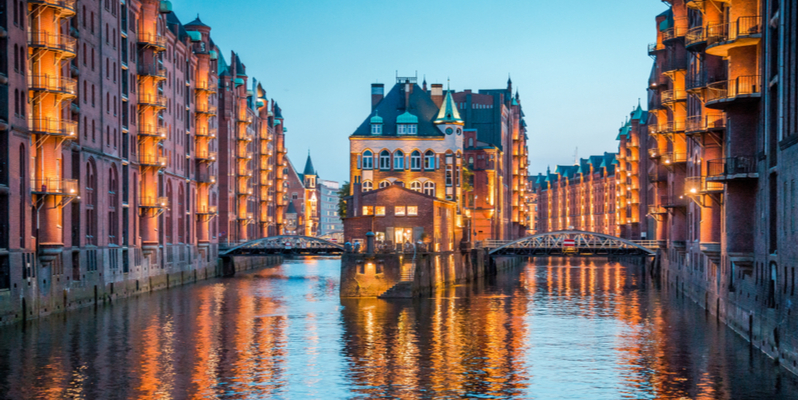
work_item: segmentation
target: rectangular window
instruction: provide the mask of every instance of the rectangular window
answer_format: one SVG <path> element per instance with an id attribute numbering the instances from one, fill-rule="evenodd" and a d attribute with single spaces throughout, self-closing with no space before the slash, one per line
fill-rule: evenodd
<path id="1" fill-rule="evenodd" d="M 385 206 L 376 206 L 375 209 L 375 215 L 378 216 L 385 216 L 386 210 Z"/>
<path id="2" fill-rule="evenodd" d="M 410 216 L 417 216 L 418 214 L 418 207 L 416 206 L 407 206 L 407 215 Z"/>
<path id="3" fill-rule="evenodd" d="M 362 209 L 362 215 L 366 215 L 365 216 L 369 215 L 373 215 L 373 207 L 369 206 L 363 206 Z"/>
<path id="4" fill-rule="evenodd" d="M 395 212 L 394 212 L 396 216 L 405 216 L 405 206 L 395 206 Z"/>

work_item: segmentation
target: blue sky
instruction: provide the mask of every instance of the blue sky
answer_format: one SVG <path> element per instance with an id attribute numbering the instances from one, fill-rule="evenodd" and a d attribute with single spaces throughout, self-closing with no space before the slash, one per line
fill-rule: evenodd
<path id="1" fill-rule="evenodd" d="M 280 103 L 288 130 L 286 138 L 290 157 L 296 168 L 302 169 L 308 149 L 322 178 L 343 181 L 348 178 L 348 137 L 370 113 L 370 83 L 383 82 L 389 91 L 397 70 L 400 76 L 426 75 L 428 83 L 445 83 L 449 76 L 453 90 L 503 88 L 510 73 L 514 86 L 518 87 L 529 130 L 530 174 L 541 172 L 549 165 L 572 163 L 576 146 L 580 157 L 615 150 L 617 129 L 640 98 L 646 108 L 646 85 L 652 62 L 646 51 L 646 44 L 655 40 L 655 16 L 667 8 L 657 0 L 582 1 L 572 0 L 485 1 L 318 1 L 172 0 L 174 10 L 183 23 L 191 21 L 199 12 L 201 20 L 212 27 L 212 37 L 228 59 L 231 50 L 238 52 L 250 75 L 262 82 L 269 96 Z"/>

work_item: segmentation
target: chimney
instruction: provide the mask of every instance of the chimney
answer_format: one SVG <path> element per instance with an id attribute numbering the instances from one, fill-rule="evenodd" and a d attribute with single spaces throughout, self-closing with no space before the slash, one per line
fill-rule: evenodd
<path id="1" fill-rule="evenodd" d="M 384 84 L 380 83 L 375 83 L 371 85 L 371 95 L 372 111 L 374 111 L 378 103 L 383 99 L 384 95 Z"/>
<path id="2" fill-rule="evenodd" d="M 406 79 L 404 84 L 405 100 L 405 110 L 407 111 L 409 108 L 410 101 L 409 100 L 411 92 L 412 94 L 414 84 L 409 81 L 409 79 Z"/>
<path id="3" fill-rule="evenodd" d="M 432 84 L 431 87 L 431 97 L 433 101 L 437 106 L 437 107 L 441 107 L 441 105 L 443 101 L 443 85 L 441 84 Z"/>

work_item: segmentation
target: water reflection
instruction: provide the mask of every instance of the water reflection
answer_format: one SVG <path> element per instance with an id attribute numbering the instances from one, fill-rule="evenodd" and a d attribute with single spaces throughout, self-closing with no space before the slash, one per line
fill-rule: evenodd
<path id="1" fill-rule="evenodd" d="M 449 288 L 426 300 L 338 299 L 338 259 L 291 261 L 279 267 L 144 295 L 102 307 L 44 319 L 27 324 L 0 328 L 0 398 L 355 398 L 393 397 L 398 398 L 462 397 L 513 398 L 797 398 L 796 378 L 779 369 L 759 353 L 751 353 L 741 339 L 686 300 L 660 290 L 636 268 L 588 260 L 567 264 L 561 259 L 543 260 L 485 281 Z"/>

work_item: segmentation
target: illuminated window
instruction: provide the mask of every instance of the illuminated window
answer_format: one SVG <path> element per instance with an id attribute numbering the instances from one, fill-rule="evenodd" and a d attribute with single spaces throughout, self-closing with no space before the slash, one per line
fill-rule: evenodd
<path id="1" fill-rule="evenodd" d="M 362 169 L 368 169 L 368 170 L 373 168 L 373 154 L 370 150 L 366 150 L 363 154 L 362 159 Z"/>
<path id="2" fill-rule="evenodd" d="M 434 153 L 430 150 L 427 150 L 425 154 L 425 169 L 427 170 L 431 170 L 435 168 L 435 157 Z"/>
<path id="3" fill-rule="evenodd" d="M 362 209 L 362 215 L 366 215 L 365 216 L 369 215 L 373 215 L 373 207 L 371 206 L 363 206 Z"/>
<path id="4" fill-rule="evenodd" d="M 394 214 L 397 216 L 404 216 L 405 214 L 405 206 L 395 206 L 395 210 Z"/>
<path id="5" fill-rule="evenodd" d="M 418 181 L 413 181 L 411 184 L 410 189 L 415 191 L 418 192 L 422 192 L 422 184 Z"/>
<path id="6" fill-rule="evenodd" d="M 362 187 L 362 192 L 364 192 L 369 191 L 373 189 L 373 185 L 372 181 L 368 180 L 367 180 L 363 182 Z"/>
<path id="7" fill-rule="evenodd" d="M 385 216 L 385 211 L 386 213 L 385 206 L 376 206 L 375 209 L 375 215 L 378 216 Z"/>
<path id="8" fill-rule="evenodd" d="M 398 150 L 394 153 L 394 169 L 397 170 L 403 170 L 404 168 L 404 154 L 402 151 Z"/>
<path id="9" fill-rule="evenodd" d="M 420 152 L 416 150 L 412 152 L 410 159 L 410 168 L 413 170 L 419 170 L 421 167 L 421 154 Z"/>
<path id="10" fill-rule="evenodd" d="M 435 183 L 429 181 L 424 183 L 424 194 L 431 196 L 435 196 Z"/>
<path id="11" fill-rule="evenodd" d="M 391 165 L 390 160 L 390 155 L 388 151 L 387 150 L 383 150 L 380 154 L 379 161 L 380 159 L 380 169 L 383 170 L 389 170 Z"/>
<path id="12" fill-rule="evenodd" d="M 407 215 L 410 216 L 417 216 L 418 214 L 418 207 L 416 206 L 407 206 Z"/>

